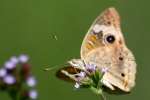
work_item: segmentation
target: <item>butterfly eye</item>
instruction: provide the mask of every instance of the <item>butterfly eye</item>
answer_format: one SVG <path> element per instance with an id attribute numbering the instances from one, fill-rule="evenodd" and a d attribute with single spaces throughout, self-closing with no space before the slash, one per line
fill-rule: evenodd
<path id="1" fill-rule="evenodd" d="M 112 35 L 108 35 L 108 37 L 107 35 L 105 39 L 106 41 L 107 42 L 112 44 L 115 40 L 115 37 Z"/>

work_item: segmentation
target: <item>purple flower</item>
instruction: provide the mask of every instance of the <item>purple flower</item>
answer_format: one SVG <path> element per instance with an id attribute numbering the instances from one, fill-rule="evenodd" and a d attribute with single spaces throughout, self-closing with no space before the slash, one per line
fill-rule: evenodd
<path id="1" fill-rule="evenodd" d="M 86 74 L 85 72 L 81 72 L 77 74 L 79 77 L 84 78 Z"/>
<path id="2" fill-rule="evenodd" d="M 85 72 L 81 72 L 77 74 L 77 78 L 76 78 L 78 82 L 82 80 L 84 77 L 85 79 L 86 73 Z"/>
<path id="3" fill-rule="evenodd" d="M 0 71 L 0 77 L 2 77 L 6 76 L 7 72 L 8 71 L 4 68 L 1 68 Z"/>
<path id="4" fill-rule="evenodd" d="M 15 64 L 17 64 L 19 61 L 17 57 L 16 56 L 12 56 L 10 59 L 11 62 Z"/>
<path id="5" fill-rule="evenodd" d="M 26 63 L 29 59 L 30 58 L 26 55 L 23 54 L 18 57 L 20 58 L 18 58 L 21 63 Z"/>
<path id="6" fill-rule="evenodd" d="M 108 67 L 103 67 L 102 69 L 101 67 L 101 72 L 104 73 L 106 73 L 108 71 Z"/>
<path id="7" fill-rule="evenodd" d="M 32 99 L 37 99 L 38 94 L 36 90 L 30 90 L 29 93 L 29 97 Z"/>
<path id="8" fill-rule="evenodd" d="M 15 83 L 16 81 L 15 77 L 11 75 L 6 75 L 3 79 L 3 81 L 7 84 L 11 85 Z"/>
<path id="9" fill-rule="evenodd" d="M 31 76 L 27 78 L 26 82 L 29 87 L 34 87 L 36 85 L 36 81 L 34 77 L 32 76 Z"/>
<path id="10" fill-rule="evenodd" d="M 10 69 L 10 70 L 15 68 L 16 66 L 16 64 L 15 63 L 11 61 L 7 61 L 4 65 L 6 69 Z"/>
<path id="11" fill-rule="evenodd" d="M 96 69 L 96 65 L 94 64 L 86 64 L 86 69 L 90 71 L 95 71 Z"/>

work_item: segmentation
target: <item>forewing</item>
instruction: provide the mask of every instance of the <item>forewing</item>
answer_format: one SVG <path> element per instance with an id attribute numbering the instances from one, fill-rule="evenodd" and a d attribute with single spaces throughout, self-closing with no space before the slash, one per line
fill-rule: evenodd
<path id="1" fill-rule="evenodd" d="M 116 8 L 109 8 L 107 9 L 106 9 L 103 13 L 98 16 L 91 26 L 86 35 L 84 39 L 82 44 L 80 54 L 81 52 L 81 58 L 84 59 L 87 54 L 94 49 L 100 47 L 104 46 L 103 41 L 103 34 L 104 36 L 103 32 L 109 30 L 107 27 L 113 28 L 117 31 L 120 31 L 120 18 L 116 10 L 114 9 Z"/>

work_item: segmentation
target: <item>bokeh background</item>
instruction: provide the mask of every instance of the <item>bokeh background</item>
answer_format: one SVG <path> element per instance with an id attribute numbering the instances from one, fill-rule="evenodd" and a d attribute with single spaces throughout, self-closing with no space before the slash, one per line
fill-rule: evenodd
<path id="1" fill-rule="evenodd" d="M 73 85 L 59 80 L 55 77 L 55 70 L 47 72 L 43 71 L 43 69 L 49 66 L 50 67 L 57 65 L 59 68 L 63 64 L 68 60 L 72 58 L 79 58 L 80 45 L 85 34 L 93 21 L 97 16 L 101 12 L 106 8 L 113 6 L 118 10 L 121 16 L 122 22 L 122 30 L 124 34 L 128 47 L 132 50 L 136 58 L 138 69 L 137 75 L 136 86 L 130 94 L 124 95 L 114 95 L 106 94 L 108 100 L 150 100 L 150 77 L 149 79 L 150 69 L 149 61 L 150 59 L 149 55 L 150 49 L 150 11 L 149 13 L 150 5 L 149 7 L 150 1 L 148 0 L 0 0 L 0 64 L 2 68 L 4 62 L 12 55 L 18 55 L 24 53 L 30 55 L 30 62 L 32 65 L 32 70 L 38 81 L 37 88 L 39 95 L 38 100 L 84 100 L 82 99 L 91 100 L 100 100 L 100 98 L 88 90 L 82 90 L 76 91 L 73 89 Z M 6 93 L 0 92 L 0 100 L 11 100 Z M 52 34 L 56 35 L 58 39 L 56 40 L 52 35 Z"/>

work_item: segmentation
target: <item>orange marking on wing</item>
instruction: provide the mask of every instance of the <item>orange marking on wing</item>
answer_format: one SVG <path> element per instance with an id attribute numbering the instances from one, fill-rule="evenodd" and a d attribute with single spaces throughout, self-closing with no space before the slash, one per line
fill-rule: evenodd
<path id="1" fill-rule="evenodd" d="M 56 72 L 56 76 L 60 79 L 65 80 L 63 81 L 74 82 L 76 81 L 67 76 L 63 73 L 62 72 L 63 69 L 65 71 L 72 75 L 79 73 L 80 73 L 81 70 L 76 68 L 72 66 L 66 66 L 68 67 L 64 67 L 60 69 Z"/>
<path id="2" fill-rule="evenodd" d="M 89 40 L 91 40 L 93 42 L 97 41 L 96 40 L 96 36 L 95 35 L 91 35 L 89 38 Z"/>
<path id="3" fill-rule="evenodd" d="M 128 86 L 128 82 L 129 81 L 125 80 L 124 80 L 123 84 L 124 82 L 124 87 L 127 87 Z"/>
<path id="4" fill-rule="evenodd" d="M 86 46 L 87 49 L 92 49 L 94 47 L 89 43 L 87 43 Z"/>

